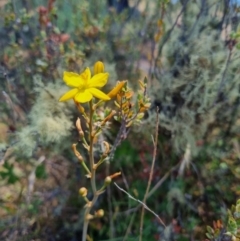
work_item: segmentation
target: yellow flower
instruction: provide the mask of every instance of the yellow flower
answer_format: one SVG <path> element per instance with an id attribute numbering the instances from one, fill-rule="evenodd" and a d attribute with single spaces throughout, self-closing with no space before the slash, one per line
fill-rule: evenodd
<path id="1" fill-rule="evenodd" d="M 103 73 L 104 71 L 104 65 L 101 61 L 97 61 L 94 66 L 94 75 L 98 74 L 99 73 Z"/>
<path id="2" fill-rule="evenodd" d="M 87 69 L 81 74 L 80 75 L 76 73 L 71 72 L 67 72 L 65 71 L 63 75 L 63 79 L 66 84 L 67 85 L 73 88 L 62 96 L 59 100 L 60 101 L 66 101 L 70 99 L 74 99 L 76 102 L 83 103 L 88 102 L 94 97 L 105 101 L 110 99 L 111 98 L 97 88 L 99 88 L 103 87 L 107 82 L 109 74 L 107 73 L 98 73 L 91 77 L 91 73 L 89 68 L 85 68 Z"/>

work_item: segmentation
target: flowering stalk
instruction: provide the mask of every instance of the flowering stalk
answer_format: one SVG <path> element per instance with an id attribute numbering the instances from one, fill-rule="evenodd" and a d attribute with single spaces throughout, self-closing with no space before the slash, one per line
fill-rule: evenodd
<path id="1" fill-rule="evenodd" d="M 91 185 L 93 193 L 93 198 L 90 204 L 86 208 L 84 216 L 84 224 L 83 229 L 82 240 L 86 240 L 87 236 L 87 231 L 89 223 L 89 217 L 91 209 L 95 204 L 98 198 L 98 194 L 97 192 L 95 174 L 96 174 L 96 170 L 94 167 L 95 163 L 94 162 L 93 143 L 94 142 L 93 129 L 93 116 L 94 112 L 93 107 L 93 102 L 92 99 L 89 103 L 89 112 L 90 110 L 89 119 L 89 157 L 91 173 Z"/>
<path id="2" fill-rule="evenodd" d="M 149 105 L 149 100 L 145 95 L 145 90 L 137 97 L 137 104 L 138 108 L 132 108 L 132 100 L 133 92 L 127 87 L 127 81 L 121 81 L 107 94 L 98 89 L 107 84 L 108 74 L 104 72 L 104 66 L 102 62 L 98 61 L 94 67 L 94 73 L 92 77 L 89 67 L 81 74 L 69 72 L 64 72 L 63 79 L 68 86 L 73 88 L 62 96 L 59 101 L 65 101 L 71 99 L 73 99 L 77 108 L 85 121 L 86 127 L 88 130 L 88 138 L 86 138 L 85 131 L 82 127 L 80 118 L 77 119 L 76 126 L 81 141 L 83 146 L 88 152 L 89 163 L 84 161 L 85 159 L 76 148 L 77 143 L 72 145 L 73 152 L 81 164 L 91 182 L 91 188 L 93 196 L 92 201 L 87 198 L 88 191 L 85 187 L 79 188 L 79 194 L 86 202 L 85 208 L 82 241 L 86 241 L 89 221 L 95 218 L 99 218 L 104 215 L 104 211 L 101 209 L 95 212 L 95 214 L 91 214 L 92 209 L 97 201 L 99 196 L 106 190 L 107 186 L 111 184 L 113 178 L 115 178 L 122 174 L 119 172 L 115 173 L 106 177 L 101 188 L 97 190 L 96 179 L 96 174 L 97 168 L 107 160 L 112 154 L 115 147 L 111 148 L 108 142 L 103 141 L 104 150 L 98 161 L 95 164 L 94 155 L 94 146 L 99 134 L 104 130 L 102 129 L 107 128 L 112 118 L 126 124 L 125 129 L 135 123 L 139 123 L 141 118 L 143 117 L 142 111 L 147 109 Z M 106 108 L 102 110 L 101 106 L 102 103 L 116 97 L 115 105 L 117 110 Z M 85 110 L 81 103 L 89 103 L 89 112 L 85 111 Z M 95 97 L 99 99 L 95 105 L 94 103 Z M 139 109 L 135 114 L 134 109 Z M 141 83 L 145 87 L 145 83 Z"/>

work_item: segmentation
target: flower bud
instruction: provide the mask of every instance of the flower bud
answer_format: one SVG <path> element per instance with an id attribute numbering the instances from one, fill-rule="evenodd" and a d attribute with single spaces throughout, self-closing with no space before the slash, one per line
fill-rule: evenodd
<path id="1" fill-rule="evenodd" d="M 81 126 L 81 121 L 79 117 L 76 122 L 76 127 L 78 131 L 81 138 L 84 137 L 84 133 Z"/>
<path id="2" fill-rule="evenodd" d="M 104 216 L 104 210 L 103 209 L 99 209 L 96 213 L 95 211 L 95 217 L 96 217 L 100 218 Z"/>
<path id="3" fill-rule="evenodd" d="M 108 185 L 112 182 L 112 178 L 109 176 L 108 175 L 105 179 L 104 184 L 107 186 Z"/>
<path id="4" fill-rule="evenodd" d="M 105 72 L 104 71 L 104 65 L 101 61 L 97 61 L 94 66 L 94 75 L 101 73 Z"/>
<path id="5" fill-rule="evenodd" d="M 112 181 L 112 179 L 122 174 L 120 173 L 122 172 L 119 172 L 115 173 L 111 175 L 106 177 L 104 183 L 105 186 L 108 186 Z"/>
<path id="6" fill-rule="evenodd" d="M 74 99 L 75 105 L 76 105 L 78 110 L 79 110 L 80 113 L 84 113 L 85 111 L 84 107 L 80 104 Z"/>
<path id="7" fill-rule="evenodd" d="M 88 192 L 86 188 L 84 187 L 83 187 L 79 189 L 79 193 L 82 197 L 86 197 L 87 196 L 87 192 Z"/>
<path id="8" fill-rule="evenodd" d="M 114 178 L 122 174 L 120 173 L 122 172 L 118 172 L 116 173 L 115 173 L 108 177 L 113 178 Z"/>
<path id="9" fill-rule="evenodd" d="M 140 120 L 144 117 L 144 113 L 141 113 L 137 114 L 137 119 Z"/>
<path id="10" fill-rule="evenodd" d="M 124 86 L 127 81 L 121 81 L 117 83 L 117 84 L 107 95 L 111 98 L 115 97 Z"/>
<path id="11" fill-rule="evenodd" d="M 75 155 L 81 163 L 83 160 L 83 158 L 79 152 L 77 151 L 76 146 L 78 144 L 72 144 L 72 148 Z"/>
<path id="12" fill-rule="evenodd" d="M 110 114 L 101 122 L 101 126 L 104 126 L 105 125 L 107 121 L 109 121 L 112 117 L 113 116 L 117 113 L 116 112 L 115 110 L 112 110 Z"/>
<path id="13" fill-rule="evenodd" d="M 105 154 L 109 153 L 110 149 L 110 146 L 108 142 L 104 141 L 103 142 L 105 148 L 105 152 L 103 153 L 107 153 Z"/>

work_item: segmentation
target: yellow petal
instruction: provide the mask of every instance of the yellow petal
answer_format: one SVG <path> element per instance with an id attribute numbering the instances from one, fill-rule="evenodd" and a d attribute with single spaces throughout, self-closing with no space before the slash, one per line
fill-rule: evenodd
<path id="1" fill-rule="evenodd" d="M 111 98 L 115 97 L 120 90 L 122 89 L 126 82 L 127 81 L 120 81 L 122 82 L 118 82 L 118 83 L 107 95 Z"/>
<path id="2" fill-rule="evenodd" d="M 90 88 L 88 89 L 87 89 L 93 96 L 99 99 L 104 100 L 110 100 L 110 97 L 106 95 L 106 94 L 99 90 L 95 88 Z"/>
<path id="3" fill-rule="evenodd" d="M 89 80 L 88 84 L 88 88 L 99 88 L 104 86 L 107 82 L 109 74 L 107 73 L 100 73 L 95 75 Z"/>
<path id="4" fill-rule="evenodd" d="M 104 71 L 104 65 L 101 61 L 97 61 L 94 66 L 94 75 L 98 74 L 99 73 L 103 73 Z"/>
<path id="5" fill-rule="evenodd" d="M 91 73 L 89 68 L 86 68 L 84 72 L 83 73 L 82 72 L 80 76 L 86 81 L 88 82 L 91 78 Z"/>
<path id="6" fill-rule="evenodd" d="M 71 87 L 78 87 L 83 85 L 83 81 L 80 75 L 76 73 L 70 72 L 68 72 L 64 71 L 63 75 L 63 79 L 66 84 Z"/>
<path id="7" fill-rule="evenodd" d="M 81 90 L 83 91 L 78 91 L 78 94 L 74 97 L 76 98 L 74 98 L 76 102 L 83 103 L 89 102 L 93 97 L 93 95 L 87 90 Z"/>
<path id="8" fill-rule="evenodd" d="M 74 96 L 78 93 L 78 89 L 77 88 L 73 88 L 75 89 L 72 89 L 64 94 L 59 100 L 60 101 L 66 101 L 70 99 L 74 98 Z"/>

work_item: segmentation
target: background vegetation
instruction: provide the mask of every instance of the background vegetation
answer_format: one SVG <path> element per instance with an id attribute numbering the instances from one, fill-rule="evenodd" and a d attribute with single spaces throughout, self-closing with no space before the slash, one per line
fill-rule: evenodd
<path id="1" fill-rule="evenodd" d="M 126 140 L 118 147 L 110 164 L 105 167 L 97 178 L 101 183 L 109 172 L 122 171 L 122 176 L 116 179 L 116 183 L 127 191 L 136 199 L 143 200 L 146 189 L 153 158 L 153 146 L 151 135 L 155 133 L 156 107 L 159 108 L 159 134 L 158 147 L 151 188 L 147 203 L 148 207 L 161 217 L 166 226 L 161 225 L 153 214 L 145 211 L 143 234 L 143 240 L 205 240 L 207 231 L 209 240 L 232 240 L 225 233 L 229 228 L 230 213 L 226 212 L 236 201 L 240 193 L 240 149 L 239 145 L 240 121 L 239 105 L 240 101 L 239 61 L 240 57 L 239 6 L 237 1 L 221 0 L 181 0 L 177 1 L 159 0 L 100 1 L 94 0 L 0 0 L 0 9 L 0 186 L 0 240 L 68 240 L 72 241 L 81 240 L 83 207 L 84 203 L 78 194 L 79 187 L 89 185 L 71 149 L 71 144 L 78 139 L 74 124 L 78 114 L 72 103 L 59 103 L 58 99 L 66 90 L 62 80 L 63 70 L 79 72 L 101 59 L 110 75 L 110 81 L 105 90 L 110 90 L 118 80 L 127 80 L 134 89 L 139 79 L 148 78 L 148 93 L 152 102 L 151 109 L 147 112 L 142 127 L 131 129 Z M 104 218 L 94 220 L 90 226 L 90 233 L 94 240 L 138 240 L 141 210 L 138 203 L 130 198 L 112 184 L 109 189 L 99 200 L 96 208 L 102 208 L 105 212 Z M 119 127 L 116 122 L 105 134 L 107 139 L 113 143 Z"/>

